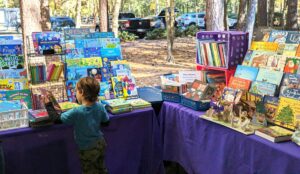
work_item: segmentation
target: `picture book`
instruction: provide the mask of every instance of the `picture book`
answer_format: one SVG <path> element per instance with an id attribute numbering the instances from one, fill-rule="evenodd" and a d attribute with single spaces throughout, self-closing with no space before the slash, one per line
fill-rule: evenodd
<path id="1" fill-rule="evenodd" d="M 293 133 L 292 131 L 288 130 L 278 126 L 272 126 L 270 127 L 262 128 L 258 129 L 255 131 L 255 135 L 259 136 L 268 140 L 276 143 L 279 142 L 288 141 L 290 140 Z"/>
<path id="2" fill-rule="evenodd" d="M 74 49 L 67 49 L 66 52 L 66 58 L 69 59 L 79 58 L 83 58 L 85 57 L 84 53 L 84 49 L 82 48 L 76 48 Z"/>
<path id="3" fill-rule="evenodd" d="M 20 79 L 12 79 L 14 84 L 13 87 L 14 85 L 14 90 L 20 90 L 29 89 L 29 86 L 27 78 L 24 78 Z"/>
<path id="4" fill-rule="evenodd" d="M 251 50 L 249 50 L 247 51 L 242 64 L 244 66 L 250 66 L 250 63 L 253 51 Z"/>
<path id="5" fill-rule="evenodd" d="M 90 34 L 90 38 L 115 38 L 115 36 L 113 32 L 95 32 Z"/>
<path id="6" fill-rule="evenodd" d="M 33 117 L 35 122 L 37 122 L 49 119 L 49 116 L 47 110 L 45 109 L 34 110 L 30 109 L 28 112 L 31 117 Z"/>
<path id="7" fill-rule="evenodd" d="M 260 68 L 257 76 L 256 81 L 266 82 L 277 85 L 278 87 L 280 84 L 283 76 L 283 72 L 270 70 L 262 68 Z"/>
<path id="8" fill-rule="evenodd" d="M 278 50 L 279 44 L 274 42 L 267 42 L 253 41 L 251 45 L 250 51 L 251 50 L 256 50 L 267 51 L 271 51 L 276 52 Z"/>
<path id="9" fill-rule="evenodd" d="M 107 105 L 112 108 L 131 108 L 130 102 L 129 101 L 122 98 L 118 98 L 116 99 L 106 100 L 100 101 L 104 104 Z"/>
<path id="10" fill-rule="evenodd" d="M 100 95 L 100 100 L 106 100 L 110 99 L 111 84 L 110 84 L 107 82 L 100 82 L 100 90 L 99 97 Z"/>
<path id="11" fill-rule="evenodd" d="M 201 71 L 179 71 L 179 83 L 185 84 L 187 83 L 191 83 L 195 81 L 193 80 L 200 80 L 201 76 Z"/>
<path id="12" fill-rule="evenodd" d="M 261 96 L 261 95 L 248 92 L 243 92 L 242 96 L 241 97 L 241 102 L 243 105 L 243 110 L 246 110 L 247 112 L 248 117 L 252 117 L 255 116 L 255 113 L 265 113 L 265 109 L 263 105 L 263 96 Z"/>
<path id="13" fill-rule="evenodd" d="M 269 57 L 274 54 L 274 53 L 266 51 L 253 51 L 252 56 L 251 54 L 250 66 L 254 67 L 258 67 L 258 68 L 262 67 L 266 67 L 268 60 Z"/>
<path id="14" fill-rule="evenodd" d="M 270 33 L 269 40 L 267 41 L 271 42 L 284 43 L 285 43 L 288 35 L 288 31 L 278 30 L 272 30 Z"/>
<path id="15" fill-rule="evenodd" d="M 120 57 L 122 60 L 122 56 L 120 43 L 120 39 L 116 38 L 102 38 L 100 39 L 101 45 L 101 57 L 114 57 L 112 56 Z"/>
<path id="16" fill-rule="evenodd" d="M 68 80 L 66 83 L 66 88 L 68 100 L 70 102 L 76 102 L 76 96 L 75 98 L 76 92 L 75 93 L 76 85 L 77 81 L 75 80 Z"/>
<path id="17" fill-rule="evenodd" d="M 102 68 L 101 69 L 101 74 L 102 80 L 100 81 L 104 82 L 108 82 L 111 83 L 112 72 L 111 72 L 109 68 L 104 67 Z"/>
<path id="18" fill-rule="evenodd" d="M 240 92 L 240 90 L 238 89 L 234 89 L 227 87 L 225 87 L 222 95 L 222 100 L 223 102 L 231 104 L 231 103 L 235 103 L 237 102 L 236 99 L 239 100 L 237 97 Z"/>
<path id="19" fill-rule="evenodd" d="M 91 38 L 89 39 L 84 39 L 84 48 L 100 48 L 101 46 L 100 39 L 96 38 Z"/>
<path id="20" fill-rule="evenodd" d="M 75 79 L 78 80 L 81 78 L 86 77 L 88 76 L 88 72 L 86 67 L 78 67 L 77 69 L 76 67 L 75 74 Z"/>
<path id="21" fill-rule="evenodd" d="M 94 67 L 102 67 L 102 59 L 99 57 L 93 57 L 89 58 L 84 58 L 72 59 L 68 59 L 66 60 L 68 67 L 89 67 L 87 66 Z"/>
<path id="22" fill-rule="evenodd" d="M 300 100 L 300 75 L 298 74 L 290 74 L 286 73 L 283 78 L 280 90 L 280 96 L 286 97 L 288 98 L 292 98 Z"/>
<path id="23" fill-rule="evenodd" d="M 274 54 L 270 56 L 269 55 L 266 68 L 269 69 L 277 71 L 281 71 L 282 72 L 284 68 L 286 60 L 286 56 L 275 54 Z"/>
<path id="24" fill-rule="evenodd" d="M 110 68 L 111 68 L 111 60 L 110 60 L 106 57 L 104 57 L 103 59 L 102 57 L 102 61 L 103 67 Z"/>
<path id="25" fill-rule="evenodd" d="M 101 68 L 88 68 L 87 70 L 87 74 L 89 77 L 93 77 L 94 78 L 100 82 L 102 78 L 101 75 Z"/>
<path id="26" fill-rule="evenodd" d="M 60 102 L 62 103 L 58 103 L 60 107 L 62 110 L 62 111 L 66 111 L 74 108 L 79 106 L 79 104 L 72 102 Z"/>
<path id="27" fill-rule="evenodd" d="M 274 96 L 276 92 L 276 85 L 266 82 L 257 81 L 253 81 L 255 82 L 252 82 L 250 90 L 251 94 L 252 93 L 258 94 L 263 96 L 267 95 L 270 96 Z"/>
<path id="28" fill-rule="evenodd" d="M 123 88 L 124 90 L 124 85 L 122 81 L 122 78 L 120 77 L 113 77 L 111 78 L 112 84 L 112 85 L 115 97 L 118 98 L 122 98 L 124 97 L 124 93 Z"/>
<path id="29" fill-rule="evenodd" d="M 65 42 L 66 46 L 66 50 L 75 49 L 76 48 L 75 44 L 75 40 L 66 40 Z"/>
<path id="30" fill-rule="evenodd" d="M 4 56 L 0 56 L 0 68 L 1 70 L 6 69 L 23 69 L 24 67 L 24 60 L 23 55 L 2 55 Z"/>
<path id="31" fill-rule="evenodd" d="M 186 93 L 183 94 L 183 96 L 189 99 L 196 101 L 205 100 L 210 98 L 214 95 L 216 88 L 213 86 L 211 86 L 202 82 L 198 80 L 195 80 L 192 84 L 190 88 L 188 89 Z"/>
<path id="32" fill-rule="evenodd" d="M 74 40 L 80 38 L 84 38 L 88 37 L 88 36 L 90 33 L 90 29 L 88 28 L 72 28 L 68 29 L 64 29 L 64 32 L 65 40 Z"/>
<path id="33" fill-rule="evenodd" d="M 275 118 L 276 113 L 278 106 L 279 102 L 279 98 L 278 97 L 274 97 L 265 95 L 263 100 L 264 102 L 264 104 L 266 112 L 265 114 L 267 121 L 273 123 Z"/>
<path id="34" fill-rule="evenodd" d="M 299 69 L 300 62 L 300 58 L 294 57 L 288 57 L 286 60 L 285 66 L 284 67 L 284 71 L 285 73 L 289 73 L 293 74 L 297 73 L 298 67 Z"/>
<path id="35" fill-rule="evenodd" d="M 14 88 L 14 84 L 13 79 L 0 79 L 0 90 L 14 90 L 15 86 Z"/>
<path id="36" fill-rule="evenodd" d="M 296 55 L 297 47 L 298 49 L 298 44 L 285 44 L 284 50 L 283 51 L 283 55 L 288 56 L 295 56 Z"/>
<path id="37" fill-rule="evenodd" d="M 290 129 L 295 129 L 295 126 L 300 124 L 300 109 L 299 100 L 289 98 L 281 97 L 279 101 L 279 106 L 276 114 L 275 123 L 276 124 L 283 127 Z"/>
<path id="38" fill-rule="evenodd" d="M 22 53 L 22 44 L 16 44 L 18 45 L 11 44 L 7 44 L 5 45 L 0 45 L 0 54 L 3 55 L 22 55 L 23 51 Z"/>
<path id="39" fill-rule="evenodd" d="M 29 89 L 24 89 L 26 90 L 18 90 L 4 91 L 0 91 L 0 100 L 5 101 L 17 100 L 22 102 L 26 103 L 26 104 L 29 109 L 32 108 L 31 97 L 31 93 Z"/>
<path id="40" fill-rule="evenodd" d="M 61 42 L 63 39 L 61 34 L 57 32 L 49 31 L 45 32 L 33 32 L 32 35 L 33 40 L 35 48 L 35 52 L 40 55 L 47 54 L 58 54 L 62 53 L 62 47 Z"/>
<path id="41" fill-rule="evenodd" d="M 85 41 L 86 39 L 79 38 L 74 40 L 75 44 L 75 48 L 80 49 L 84 49 L 85 47 Z"/>
<path id="42" fill-rule="evenodd" d="M 289 31 L 287 38 L 286 43 L 291 44 L 300 44 L 300 33 L 295 31 Z"/>
<path id="43" fill-rule="evenodd" d="M 296 57 L 300 57 L 300 44 L 299 44 L 296 51 Z"/>
<path id="44" fill-rule="evenodd" d="M 17 79 L 26 78 L 27 76 L 27 71 L 24 69 L 19 69 L 13 70 L 10 69 L 6 70 L 0 70 L 0 79 Z"/>
<path id="45" fill-rule="evenodd" d="M 233 89 L 238 89 L 248 91 L 250 87 L 251 81 L 249 80 L 236 77 L 234 77 L 232 76 L 229 81 L 229 83 L 228 87 L 232 88 Z"/>
<path id="46" fill-rule="evenodd" d="M 151 103 L 148 102 L 140 98 L 135 99 L 127 100 L 131 103 L 130 104 L 133 108 L 134 109 L 139 109 L 151 107 Z"/>
<path id="47" fill-rule="evenodd" d="M 256 80 L 256 79 L 258 72 L 258 68 L 246 66 L 238 65 L 234 76 L 237 77 L 248 80 L 252 81 Z"/>
<path id="48" fill-rule="evenodd" d="M 122 80 L 123 86 L 124 97 L 127 98 L 135 97 L 138 96 L 137 88 L 136 83 L 134 77 L 130 76 L 123 76 L 121 80 Z"/>
<path id="49" fill-rule="evenodd" d="M 0 112 L 6 112 L 11 111 L 18 110 L 22 109 L 22 105 L 20 101 L 1 101 L 0 104 Z M 9 118 L 11 114 L 5 114 L 5 116 L 1 117 L 1 121 L 5 121 L 9 119 L 13 119 L 14 118 Z M 7 115 L 9 116 L 6 116 Z"/>
<path id="50" fill-rule="evenodd" d="M 113 74 L 115 76 L 131 76 L 131 70 L 129 65 L 127 61 L 125 60 L 120 60 L 116 61 L 111 61 L 111 65 Z"/>
<path id="51" fill-rule="evenodd" d="M 96 47 L 92 48 L 84 48 L 84 56 L 87 57 L 100 57 L 101 55 L 101 51 L 100 47 L 96 48 Z"/>

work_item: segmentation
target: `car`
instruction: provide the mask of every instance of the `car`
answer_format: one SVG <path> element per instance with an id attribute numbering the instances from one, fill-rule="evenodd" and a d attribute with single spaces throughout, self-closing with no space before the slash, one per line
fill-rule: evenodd
<path id="1" fill-rule="evenodd" d="M 184 27 L 192 26 L 193 25 L 197 26 L 201 28 L 204 28 L 205 26 L 205 22 L 204 18 L 205 16 L 205 12 L 200 12 L 198 13 L 187 13 L 180 16 L 180 25 Z"/>
<path id="2" fill-rule="evenodd" d="M 60 32 L 61 31 L 64 29 L 69 28 L 74 28 L 76 27 L 75 23 L 73 19 L 69 17 L 52 17 L 50 18 L 51 26 L 51 30 L 54 31 Z"/>
<path id="3" fill-rule="evenodd" d="M 166 23 L 165 17 L 166 13 L 165 15 L 166 8 L 162 9 L 160 13 L 156 16 L 156 19 L 161 21 L 163 23 L 161 24 L 165 29 Z M 177 23 L 176 17 L 179 12 L 180 11 L 176 8 L 174 9 L 175 15 L 175 22 L 174 26 L 177 27 L 178 25 L 178 21 Z"/>

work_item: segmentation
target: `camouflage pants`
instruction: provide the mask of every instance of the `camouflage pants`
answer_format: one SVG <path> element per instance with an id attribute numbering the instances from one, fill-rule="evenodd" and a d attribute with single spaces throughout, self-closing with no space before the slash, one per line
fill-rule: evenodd
<path id="1" fill-rule="evenodd" d="M 108 173 L 106 168 L 104 164 L 104 154 L 106 146 L 106 143 L 104 139 L 98 141 L 96 146 L 94 148 L 87 150 L 80 150 L 80 159 L 83 172 L 83 174 L 106 174 Z"/>

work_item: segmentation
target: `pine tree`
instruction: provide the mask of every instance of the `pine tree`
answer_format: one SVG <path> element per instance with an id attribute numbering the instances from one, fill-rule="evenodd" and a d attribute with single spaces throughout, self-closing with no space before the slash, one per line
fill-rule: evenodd
<path id="1" fill-rule="evenodd" d="M 277 117 L 277 121 L 278 120 L 282 122 L 287 124 L 291 124 L 293 123 L 294 117 L 293 110 L 291 109 L 289 105 L 285 107 L 280 111 L 280 112 Z"/>

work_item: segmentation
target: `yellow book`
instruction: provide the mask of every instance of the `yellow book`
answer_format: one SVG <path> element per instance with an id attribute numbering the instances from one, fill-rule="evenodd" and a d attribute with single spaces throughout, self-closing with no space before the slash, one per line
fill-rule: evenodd
<path id="1" fill-rule="evenodd" d="M 290 98 L 282 97 L 281 96 L 279 103 L 278 109 L 276 113 L 275 120 L 275 124 L 276 124 L 283 127 L 291 129 L 295 129 L 297 124 L 300 124 L 300 109 L 299 100 Z"/>
<path id="2" fill-rule="evenodd" d="M 279 48 L 279 44 L 274 42 L 265 42 L 257 41 L 253 41 L 251 45 L 250 51 L 251 50 L 255 50 L 268 51 L 272 51 L 277 52 L 278 48 Z"/>
<path id="3" fill-rule="evenodd" d="M 0 90 L 14 90 L 15 89 L 14 84 L 14 79 L 0 79 Z"/>
<path id="4" fill-rule="evenodd" d="M 220 58 L 221 60 L 217 46 L 217 43 L 212 43 L 212 46 L 213 50 L 212 50 L 214 55 L 215 63 L 216 61 L 216 66 L 220 67 L 221 66 L 221 62 Z"/>
<path id="5" fill-rule="evenodd" d="M 124 96 L 123 86 L 122 79 L 121 77 L 113 77 L 111 78 L 112 82 L 112 85 L 115 97 L 118 98 L 123 98 Z"/>

